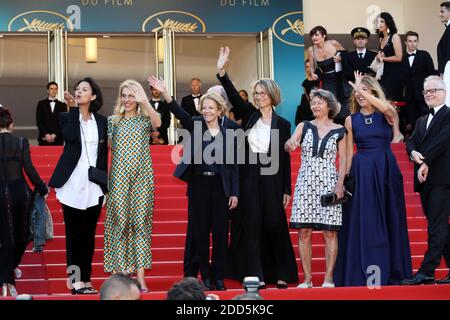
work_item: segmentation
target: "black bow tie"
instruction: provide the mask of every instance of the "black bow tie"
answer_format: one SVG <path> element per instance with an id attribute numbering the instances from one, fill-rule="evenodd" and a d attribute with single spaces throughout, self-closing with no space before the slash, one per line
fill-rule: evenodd
<path id="1" fill-rule="evenodd" d="M 409 57 L 417 55 L 415 54 L 417 53 L 412 53 L 412 54 L 407 53 L 407 57 L 409 58 Z"/>
<path id="2" fill-rule="evenodd" d="M 200 98 L 200 95 L 193 95 L 191 96 L 195 99 L 196 98 Z"/>
<path id="3" fill-rule="evenodd" d="M 430 114 L 434 116 L 435 112 L 434 108 L 430 108 L 428 112 Z"/>

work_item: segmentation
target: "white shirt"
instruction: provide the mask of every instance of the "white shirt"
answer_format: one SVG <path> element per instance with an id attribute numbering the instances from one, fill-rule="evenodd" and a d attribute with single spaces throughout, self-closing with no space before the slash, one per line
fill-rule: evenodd
<path id="1" fill-rule="evenodd" d="M 268 153 L 270 144 L 271 125 L 267 125 L 263 122 L 261 117 L 256 123 L 252 129 L 251 129 L 248 137 L 248 141 L 251 148 L 254 153 Z"/>
<path id="2" fill-rule="evenodd" d="M 416 56 L 410 56 L 409 58 L 408 56 L 409 62 L 410 67 L 412 67 L 415 57 Z M 413 52 L 407 52 L 408 54 L 412 54 L 416 55 L 417 53 L 417 49 Z"/>
<path id="3" fill-rule="evenodd" d="M 98 130 L 94 115 L 92 113 L 90 119 L 86 122 L 82 119 L 82 115 L 80 113 L 80 131 L 82 151 L 78 163 L 67 182 L 60 188 L 55 188 L 57 198 L 62 204 L 81 210 L 85 210 L 90 207 L 95 206 L 99 204 L 99 198 L 104 195 L 99 185 L 98 185 L 88 180 L 88 170 L 90 165 L 96 166 L 98 149 L 98 143 L 99 139 L 98 134 Z"/>
<path id="4" fill-rule="evenodd" d="M 434 117 L 435 116 L 430 113 L 428 116 L 426 127 L 427 130 L 431 122 Z M 436 114 L 444 105 L 441 105 L 433 108 L 435 113 L 436 116 Z"/>
<path id="5" fill-rule="evenodd" d="M 152 99 L 152 100 L 154 104 L 154 108 L 157 112 L 159 105 L 159 104 L 161 100 L 159 99 Z"/>
<path id="6" fill-rule="evenodd" d="M 56 102 L 54 101 L 50 101 L 51 112 L 53 113 L 54 111 Z"/>
<path id="7" fill-rule="evenodd" d="M 364 58 L 367 51 L 367 49 L 365 48 L 361 51 L 358 49 L 357 48 L 356 52 L 359 59 L 361 53 L 362 53 L 362 58 L 361 56 L 362 60 Z"/>
<path id="8" fill-rule="evenodd" d="M 198 95 L 192 95 L 195 106 L 195 108 L 198 112 L 198 107 L 200 98 L 200 94 Z"/>

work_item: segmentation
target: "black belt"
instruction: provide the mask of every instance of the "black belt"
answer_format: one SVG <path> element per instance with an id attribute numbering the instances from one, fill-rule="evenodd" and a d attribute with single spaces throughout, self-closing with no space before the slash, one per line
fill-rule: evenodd
<path id="1" fill-rule="evenodd" d="M 205 176 L 214 176 L 217 174 L 214 172 L 207 171 L 203 172 L 199 172 L 195 173 L 198 175 Z"/>

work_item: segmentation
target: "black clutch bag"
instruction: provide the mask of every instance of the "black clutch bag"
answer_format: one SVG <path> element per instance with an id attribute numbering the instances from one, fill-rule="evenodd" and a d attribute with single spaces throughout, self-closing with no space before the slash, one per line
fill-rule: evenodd
<path id="1" fill-rule="evenodd" d="M 332 206 L 333 205 L 347 203 L 351 198 L 351 194 L 347 191 L 345 189 L 344 193 L 344 197 L 340 199 L 338 199 L 336 194 L 333 192 L 325 194 L 321 196 L 321 203 L 322 207 Z"/>
<path id="2" fill-rule="evenodd" d="M 106 171 L 104 171 L 98 168 L 91 166 L 90 166 L 88 170 L 88 175 L 89 181 L 90 181 L 99 185 L 99 186 L 103 186 L 106 187 L 107 185 L 107 175 Z"/>

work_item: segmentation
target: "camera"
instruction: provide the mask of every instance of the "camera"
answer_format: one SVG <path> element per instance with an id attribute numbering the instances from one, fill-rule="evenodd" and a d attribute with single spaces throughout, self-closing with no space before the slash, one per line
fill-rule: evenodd
<path id="1" fill-rule="evenodd" d="M 245 277 L 243 282 L 244 288 L 248 293 L 253 293 L 258 294 L 260 285 L 260 282 L 258 277 Z"/>

